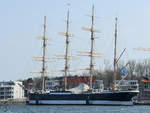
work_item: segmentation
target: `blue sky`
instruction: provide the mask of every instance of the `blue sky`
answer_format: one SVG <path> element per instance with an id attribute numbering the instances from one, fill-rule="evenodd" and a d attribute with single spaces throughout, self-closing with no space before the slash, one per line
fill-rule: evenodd
<path id="1" fill-rule="evenodd" d="M 29 77 L 40 76 L 31 74 L 30 72 L 36 70 L 40 70 L 40 64 L 32 59 L 32 56 L 40 56 L 42 52 L 42 44 L 40 40 L 35 37 L 42 36 L 43 30 L 42 32 L 43 17 L 47 15 L 47 36 L 52 40 L 48 41 L 47 56 L 52 58 L 57 54 L 64 54 L 65 42 L 65 38 L 57 33 L 65 31 L 65 26 L 66 13 L 69 6 L 70 12 L 70 32 L 75 35 L 70 39 L 71 43 L 69 51 L 69 54 L 76 56 L 78 51 L 89 51 L 90 47 L 90 33 L 81 29 L 83 27 L 90 27 L 91 21 L 87 14 L 91 14 L 91 10 L 93 3 L 95 6 L 95 15 L 99 18 L 95 18 L 95 28 L 102 32 L 98 34 L 94 34 L 98 37 L 95 42 L 95 51 L 103 54 L 101 59 L 96 59 L 95 64 L 98 69 L 103 67 L 104 61 L 112 62 L 113 54 L 114 28 L 115 17 L 118 16 L 118 55 L 125 47 L 127 50 L 121 59 L 126 61 L 132 59 L 137 60 L 149 59 L 150 55 L 150 52 L 136 51 L 132 49 L 138 47 L 150 48 L 149 41 L 150 43 L 150 35 L 149 31 L 150 27 L 150 6 L 149 8 L 150 1 L 146 0 L 81 0 L 16 0 L 1 0 L 0 3 L 0 52 L 0 66 L 1 80 L 13 80 L 24 79 Z M 70 62 L 70 67 L 73 69 L 85 68 L 89 66 L 89 58 L 83 57 L 77 57 L 76 59 Z M 48 71 L 56 70 L 64 68 L 63 63 L 65 62 L 61 61 L 53 60 L 53 62 L 48 63 L 47 67 Z M 63 74 L 57 73 L 50 75 L 53 76 L 57 75 L 58 76 Z M 66 5 L 70 2 L 70 6 Z"/>

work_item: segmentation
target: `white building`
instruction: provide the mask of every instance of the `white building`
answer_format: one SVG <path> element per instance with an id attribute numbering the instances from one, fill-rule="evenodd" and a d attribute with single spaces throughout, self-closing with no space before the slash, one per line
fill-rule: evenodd
<path id="1" fill-rule="evenodd" d="M 15 99 L 23 99 L 24 97 L 24 90 L 22 86 L 23 86 L 22 83 L 23 82 L 15 81 L 4 81 L 0 82 L 0 100 Z"/>

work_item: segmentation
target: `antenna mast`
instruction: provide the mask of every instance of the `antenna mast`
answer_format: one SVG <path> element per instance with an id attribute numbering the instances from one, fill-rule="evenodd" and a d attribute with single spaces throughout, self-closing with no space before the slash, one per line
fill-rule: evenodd
<path id="1" fill-rule="evenodd" d="M 116 81 L 117 71 L 116 73 L 117 69 L 116 67 L 117 65 L 117 20 L 118 20 L 116 16 L 115 21 L 116 21 L 115 24 L 115 41 L 114 45 L 115 43 L 114 50 L 114 74 L 113 87 L 113 91 L 115 91 L 116 85 Z"/>
<path id="2" fill-rule="evenodd" d="M 46 90 L 45 89 L 45 77 L 46 71 L 46 67 L 45 63 L 46 63 L 45 59 L 46 53 L 46 36 L 45 38 L 46 32 L 46 16 L 44 16 L 44 24 L 43 29 L 44 27 L 43 36 L 43 50 L 42 63 L 42 73 L 41 71 L 42 75 L 42 91 Z"/>

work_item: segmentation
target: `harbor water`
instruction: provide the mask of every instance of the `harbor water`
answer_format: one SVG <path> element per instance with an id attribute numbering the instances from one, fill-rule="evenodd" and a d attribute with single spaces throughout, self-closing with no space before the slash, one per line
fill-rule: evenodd
<path id="1" fill-rule="evenodd" d="M 140 106 L 142 105 L 138 106 L 53 106 L 55 105 L 51 106 L 43 106 L 37 105 L 39 106 L 33 105 L 35 106 L 27 105 L 8 105 L 6 106 L 0 106 L 0 113 L 150 113 L 150 106 Z"/>

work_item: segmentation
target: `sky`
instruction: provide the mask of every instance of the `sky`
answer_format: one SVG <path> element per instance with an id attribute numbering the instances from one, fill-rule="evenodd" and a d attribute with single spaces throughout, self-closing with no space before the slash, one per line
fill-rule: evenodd
<path id="1" fill-rule="evenodd" d="M 58 34 L 66 31 L 66 18 L 67 10 L 70 9 L 70 27 L 69 31 L 74 35 L 70 39 L 69 53 L 71 56 L 75 56 L 75 59 L 70 61 L 69 62 L 70 69 L 77 70 L 84 68 L 89 68 L 89 57 L 82 57 L 78 56 L 78 51 L 90 51 L 90 32 L 81 30 L 82 27 L 91 27 L 91 18 L 86 15 L 91 15 L 92 5 L 96 6 L 95 7 L 95 29 L 101 30 L 101 33 L 96 33 L 95 35 L 96 39 L 94 45 L 95 52 L 102 53 L 102 57 L 94 60 L 96 70 L 97 69 L 101 69 L 107 61 L 112 65 L 113 59 L 114 33 L 115 17 L 118 17 L 118 31 L 117 50 L 118 56 L 126 47 L 126 51 L 121 59 L 125 61 L 132 60 L 140 61 L 145 59 L 149 59 L 150 55 L 150 52 L 140 51 L 135 51 L 133 48 L 141 47 L 146 48 L 150 48 L 150 35 L 149 31 L 150 27 L 150 6 L 149 8 L 150 0 L 1 0 L 0 4 L 0 65 L 1 81 L 5 80 L 20 80 L 32 77 L 40 76 L 40 74 L 31 74 L 32 71 L 41 71 L 41 63 L 33 60 L 33 56 L 42 56 L 42 41 L 36 37 L 43 36 L 43 19 L 45 15 L 47 18 L 47 29 L 46 36 L 51 39 L 46 43 L 48 44 L 46 56 L 51 58 L 52 61 L 47 63 L 47 70 L 51 72 L 64 69 L 64 60 L 60 60 L 54 59 L 57 54 L 65 54 L 65 37 Z M 64 75 L 61 73 L 54 73 L 50 75 L 50 77 Z M 77 74 L 81 72 L 75 72 L 72 74 Z"/>

